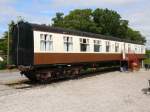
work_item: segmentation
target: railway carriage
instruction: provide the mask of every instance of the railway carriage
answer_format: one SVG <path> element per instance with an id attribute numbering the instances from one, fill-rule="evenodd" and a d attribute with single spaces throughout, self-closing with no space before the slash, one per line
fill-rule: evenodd
<path id="1" fill-rule="evenodd" d="M 124 61 L 126 62 L 130 60 L 128 54 L 134 54 L 135 58 L 140 62 L 144 58 L 145 50 L 145 46 L 142 44 L 127 40 L 120 39 L 115 37 L 107 36 L 85 32 L 60 28 L 52 27 L 44 25 L 33 24 L 25 22 L 20 22 L 14 26 L 13 30 L 12 47 L 12 51 L 11 56 L 13 61 L 12 64 L 16 65 L 22 73 L 26 76 L 31 80 L 38 81 L 49 81 L 57 78 L 66 77 L 70 77 L 75 76 L 80 74 L 83 68 L 98 68 L 106 66 L 114 66 L 112 65 L 120 66 L 120 62 Z"/>

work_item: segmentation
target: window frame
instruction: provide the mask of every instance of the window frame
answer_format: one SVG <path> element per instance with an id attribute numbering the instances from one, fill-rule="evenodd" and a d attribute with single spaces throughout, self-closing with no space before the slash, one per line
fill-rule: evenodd
<path id="1" fill-rule="evenodd" d="M 52 35 L 48 34 L 40 34 L 40 51 L 45 52 L 53 51 L 53 40 Z M 44 47 L 42 50 L 41 43 L 42 42 L 44 42 L 44 46 L 42 47 Z M 42 37 L 43 37 L 43 38 L 42 39 Z"/>
<path id="2" fill-rule="evenodd" d="M 106 45 L 106 52 L 110 52 L 110 41 L 106 41 L 105 43 Z"/>
<path id="3" fill-rule="evenodd" d="M 80 44 L 80 52 L 89 52 L 90 51 L 90 47 L 89 40 L 91 39 L 83 38 L 79 38 Z M 84 46 L 86 50 L 83 50 L 83 46 Z"/>
<path id="4" fill-rule="evenodd" d="M 73 51 L 73 37 L 67 36 L 63 36 L 63 41 L 64 47 L 64 51 L 68 52 Z M 67 47 L 67 51 L 65 48 L 65 44 Z M 71 48 L 69 48 L 69 45 L 71 45 Z M 65 38 L 66 38 L 66 39 L 65 40 Z M 70 42 L 70 40 L 71 40 L 71 41 Z"/>
<path id="5" fill-rule="evenodd" d="M 115 42 L 115 52 L 119 52 L 119 43 L 117 42 Z"/>
<path id="6" fill-rule="evenodd" d="M 131 52 L 131 44 L 128 44 L 128 52 Z"/>
<path id="7" fill-rule="evenodd" d="M 102 47 L 102 43 L 101 40 L 93 40 L 94 46 L 94 52 L 102 52 L 102 49 L 101 51 Z M 96 48 L 96 47 L 99 47 L 97 51 Z"/>

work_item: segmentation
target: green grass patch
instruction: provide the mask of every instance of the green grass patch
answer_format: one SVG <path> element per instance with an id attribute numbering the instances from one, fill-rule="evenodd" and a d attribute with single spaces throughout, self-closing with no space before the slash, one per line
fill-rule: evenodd
<path id="1" fill-rule="evenodd" d="M 150 58 L 148 58 L 144 60 L 144 64 L 150 64 Z"/>

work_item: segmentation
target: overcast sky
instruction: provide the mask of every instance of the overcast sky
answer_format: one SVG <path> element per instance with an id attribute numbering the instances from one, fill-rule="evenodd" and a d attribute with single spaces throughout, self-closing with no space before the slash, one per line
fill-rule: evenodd
<path id="1" fill-rule="evenodd" d="M 121 15 L 123 19 L 125 19 L 129 20 L 130 27 L 141 32 L 143 36 L 145 36 L 148 41 L 150 38 L 150 0 L 0 0 L 0 37 L 2 36 L 3 32 L 7 30 L 8 28 L 8 23 L 12 20 L 18 21 L 17 20 L 17 16 L 21 16 L 27 21 L 35 23 L 46 24 L 50 24 L 51 22 L 51 18 L 53 18 L 54 17 L 56 12 L 62 12 L 66 14 L 71 10 L 78 8 L 82 9 L 85 8 L 89 8 L 93 9 L 98 8 L 106 8 L 111 9 L 116 11 Z M 148 44 L 146 46 L 150 45 L 150 40 Z"/>

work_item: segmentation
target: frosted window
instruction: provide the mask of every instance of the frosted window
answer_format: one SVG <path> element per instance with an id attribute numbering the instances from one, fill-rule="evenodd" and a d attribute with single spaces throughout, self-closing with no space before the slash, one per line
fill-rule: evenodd
<path id="1" fill-rule="evenodd" d="M 110 42 L 108 41 L 106 41 L 106 52 L 110 52 Z"/>
<path id="2" fill-rule="evenodd" d="M 52 51 L 53 50 L 53 46 L 52 35 L 42 34 L 40 36 L 40 50 L 43 51 Z"/>
<path id="3" fill-rule="evenodd" d="M 63 38 L 64 42 L 64 51 L 72 51 L 73 49 L 73 42 L 72 37 L 66 37 L 66 36 Z"/>
<path id="4" fill-rule="evenodd" d="M 119 52 L 119 43 L 115 43 L 115 52 Z"/>
<path id="5" fill-rule="evenodd" d="M 45 42 L 44 35 L 42 33 L 40 36 L 40 41 L 41 39 L 40 44 L 40 49 L 41 51 L 45 51 Z"/>
<path id="6" fill-rule="evenodd" d="M 132 51 L 131 50 L 131 46 L 132 45 L 128 44 L 128 52 Z"/>
<path id="7" fill-rule="evenodd" d="M 99 40 L 94 40 L 94 52 L 101 52 L 101 41 Z"/>
<path id="8" fill-rule="evenodd" d="M 45 43 L 46 42 L 42 41 L 40 43 L 40 49 L 41 51 L 45 51 Z"/>

